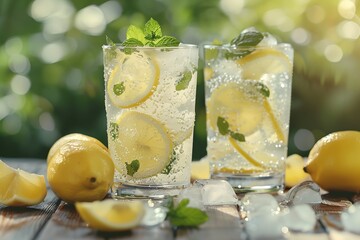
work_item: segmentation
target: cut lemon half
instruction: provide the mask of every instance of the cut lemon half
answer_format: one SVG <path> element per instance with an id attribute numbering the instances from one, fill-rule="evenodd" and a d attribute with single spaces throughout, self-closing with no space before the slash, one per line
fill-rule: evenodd
<path id="1" fill-rule="evenodd" d="M 77 211 L 81 217 L 89 226 L 98 230 L 105 231 L 121 231 L 128 230 L 135 227 L 139 224 L 142 219 L 144 215 L 145 209 L 141 201 L 120 201 L 111 199 L 107 199 L 102 201 L 86 202 L 76 202 L 75 205 Z"/>
<path id="2" fill-rule="evenodd" d="M 292 64 L 289 58 L 285 54 L 280 51 L 270 48 L 263 48 L 265 49 L 260 49 L 253 52 L 249 54 L 244 57 L 237 60 L 237 63 L 241 65 L 242 71 L 242 75 L 243 79 L 251 79 L 258 80 L 265 74 L 276 74 L 284 72 L 291 73 L 292 71 Z"/>
<path id="3" fill-rule="evenodd" d="M 132 164 L 133 161 L 137 160 L 139 164 L 138 168 L 133 175 L 134 178 L 146 178 L 158 174 L 168 165 L 173 149 L 173 144 L 164 126 L 159 121 L 148 115 L 134 111 L 130 111 L 123 114 L 119 119 L 117 123 L 119 128 L 119 135 L 115 144 L 115 152 L 122 163 L 114 162 L 117 168 L 121 173 L 122 166 Z"/>
<path id="4" fill-rule="evenodd" d="M 107 87 L 107 92 L 110 99 L 114 105 L 123 108 L 130 108 L 139 105 L 150 97 L 157 87 L 159 80 L 160 70 L 157 62 L 154 57 L 142 52 L 137 51 L 129 55 L 125 55 L 124 57 L 119 57 L 118 63 L 116 64 L 108 78 Z"/>
<path id="5" fill-rule="evenodd" d="M 46 185 L 44 176 L 27 172 L 20 169 L 15 169 L 9 166 L 0 160 L 0 203 L 9 206 L 28 206 L 35 205 L 43 201 L 47 193 Z"/>
<path id="6" fill-rule="evenodd" d="M 218 117 L 224 118 L 229 124 L 229 128 L 233 131 L 246 135 L 250 135 L 258 129 L 264 117 L 263 98 L 261 97 L 257 98 L 253 98 L 246 95 L 241 85 L 234 82 L 221 85 L 213 91 L 210 98 L 207 103 L 207 116 L 211 127 L 215 130 L 217 129 L 217 123 Z"/>

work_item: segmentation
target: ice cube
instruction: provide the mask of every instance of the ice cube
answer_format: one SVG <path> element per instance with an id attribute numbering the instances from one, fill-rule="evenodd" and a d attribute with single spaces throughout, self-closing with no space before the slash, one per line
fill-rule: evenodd
<path id="1" fill-rule="evenodd" d="M 312 204 L 321 203 L 322 201 L 320 190 L 320 187 L 315 183 L 311 181 L 305 181 L 295 186 L 288 191 L 285 197 L 285 201 L 289 204 L 297 205 L 298 204 Z"/>
<path id="2" fill-rule="evenodd" d="M 355 203 L 347 209 L 347 211 L 342 212 L 341 215 L 341 221 L 345 230 L 351 232 L 358 234 L 360 234 L 360 227 L 359 229 L 360 223 L 360 203 Z"/>
<path id="3" fill-rule="evenodd" d="M 274 36 L 269 33 L 265 32 L 264 34 L 263 32 L 264 38 L 262 40 L 258 45 L 259 46 L 276 46 L 277 44 L 277 40 Z"/>
<path id="4" fill-rule="evenodd" d="M 204 208 L 202 193 L 202 187 L 198 185 L 192 185 L 182 190 L 179 194 L 175 200 L 176 203 L 178 203 L 183 199 L 189 199 L 189 203 L 188 205 L 189 207 L 193 207 L 201 209 L 205 209 Z"/>
<path id="5" fill-rule="evenodd" d="M 269 214 L 265 212 L 260 212 L 250 218 L 245 222 L 245 226 L 247 234 L 249 239 L 283 239 L 284 234 L 288 232 L 288 228 L 284 227 L 280 217 L 278 213 L 273 213 Z"/>
<path id="6" fill-rule="evenodd" d="M 238 200 L 237 196 L 232 187 L 228 182 L 224 180 L 210 179 L 204 180 L 198 180 L 194 182 L 191 186 L 187 188 L 182 190 L 176 198 L 176 202 L 180 202 L 183 199 L 188 198 L 190 201 L 189 206 L 198 208 L 203 209 L 205 205 L 211 206 L 212 205 L 237 204 Z"/>
<path id="7" fill-rule="evenodd" d="M 198 185 L 202 186 L 202 194 L 203 204 L 206 205 L 214 205 L 233 204 L 237 204 L 238 200 L 237 196 L 232 187 L 227 181 L 223 180 L 211 179 L 207 179 L 209 180 L 199 180 L 194 183 L 194 185 Z"/>
<path id="8" fill-rule="evenodd" d="M 281 219 L 283 223 L 284 226 L 291 230 L 307 232 L 305 231 L 312 231 L 314 228 L 316 224 L 317 219 L 314 211 L 309 205 L 305 204 L 300 204 L 284 210 L 283 211 L 281 215 Z"/>
<path id="9" fill-rule="evenodd" d="M 255 215 L 259 215 L 259 213 L 263 213 L 269 215 L 278 213 L 280 209 L 277 201 L 273 196 L 269 194 L 253 193 L 247 193 L 241 200 L 241 210 L 245 212 L 247 217 L 250 218 Z"/>
<path id="10" fill-rule="evenodd" d="M 160 224 L 165 220 L 167 214 L 168 208 L 165 206 L 168 206 L 171 199 L 170 197 L 169 199 L 159 200 L 155 200 L 149 199 L 145 204 L 144 202 L 145 210 L 145 214 L 141 222 L 142 227 L 143 226 L 154 226 Z"/>

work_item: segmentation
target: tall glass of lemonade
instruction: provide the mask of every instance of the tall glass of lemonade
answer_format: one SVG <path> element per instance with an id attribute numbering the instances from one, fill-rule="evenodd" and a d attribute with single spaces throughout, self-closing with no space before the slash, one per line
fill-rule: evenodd
<path id="1" fill-rule="evenodd" d="M 141 46 L 135 46 L 123 44 L 111 44 L 103 46 L 104 60 L 105 100 L 107 123 L 108 144 L 110 153 L 116 167 L 115 182 L 112 192 L 113 196 L 129 195 L 176 195 L 178 190 L 190 184 L 190 169 L 192 157 L 193 131 L 195 116 L 195 102 L 198 54 L 198 48 L 194 45 L 178 44 L 174 46 L 156 46 L 158 41 L 162 38 L 160 34 L 158 38 L 154 38 L 153 44 Z M 144 31 L 146 38 L 146 24 Z"/>
<path id="2" fill-rule="evenodd" d="M 236 190 L 245 192 L 250 191 L 273 191 L 282 190 L 284 185 L 285 161 L 287 154 L 293 61 L 293 49 L 289 44 L 277 43 L 276 39 L 267 33 L 261 33 L 252 28 L 244 31 L 228 45 L 204 45 L 205 66 L 204 70 L 207 119 L 207 152 L 210 160 L 211 174 L 213 178 L 226 178 Z"/>

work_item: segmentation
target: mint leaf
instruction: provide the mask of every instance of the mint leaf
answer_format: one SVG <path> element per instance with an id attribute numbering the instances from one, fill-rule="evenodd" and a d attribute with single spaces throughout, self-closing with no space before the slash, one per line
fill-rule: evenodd
<path id="1" fill-rule="evenodd" d="M 150 18 L 150 20 L 146 23 L 144 27 L 144 31 L 145 39 L 152 41 L 153 41 L 162 37 L 162 33 L 161 28 L 158 22 L 152 18 Z"/>
<path id="2" fill-rule="evenodd" d="M 177 84 L 176 85 L 176 91 L 184 90 L 188 87 L 190 82 L 192 78 L 192 72 L 188 70 L 184 72 L 181 78 Z"/>
<path id="3" fill-rule="evenodd" d="M 125 163 L 126 165 L 127 174 L 131 176 L 133 176 L 138 170 L 140 166 L 140 162 L 138 160 L 133 160 L 129 165 L 126 161 Z"/>
<path id="4" fill-rule="evenodd" d="M 163 169 L 161 173 L 164 174 L 168 175 L 170 172 L 172 168 L 173 164 L 177 158 L 176 152 L 173 150 L 170 160 L 166 167 Z"/>
<path id="5" fill-rule="evenodd" d="M 118 124 L 114 123 L 115 122 L 110 122 L 109 130 L 112 141 L 113 140 L 117 139 L 119 134 L 119 128 Z"/>
<path id="6" fill-rule="evenodd" d="M 139 40 L 134 38 L 130 38 L 126 40 L 122 43 L 123 46 L 128 47 L 144 46 L 144 44 Z"/>
<path id="7" fill-rule="evenodd" d="M 196 227 L 204 223 L 208 220 L 208 218 L 207 214 L 203 211 L 199 209 L 191 207 L 186 207 L 189 203 L 189 199 L 182 199 L 176 208 L 175 206 L 174 208 L 173 203 L 172 203 L 167 214 L 167 217 L 170 222 L 173 226 L 180 227 Z"/>
<path id="8" fill-rule="evenodd" d="M 270 95 L 270 91 L 268 87 L 265 84 L 258 82 L 255 85 L 257 90 L 264 96 L 267 97 L 271 96 Z"/>
<path id="9" fill-rule="evenodd" d="M 125 90 L 124 82 L 121 82 L 117 84 L 114 84 L 113 89 L 113 91 L 116 96 L 120 96 Z"/>
<path id="10" fill-rule="evenodd" d="M 178 46 L 180 43 L 181 42 L 174 37 L 168 36 L 162 36 L 156 43 L 155 45 L 158 47 L 167 47 Z"/>
<path id="11" fill-rule="evenodd" d="M 225 118 L 218 116 L 217 121 L 217 126 L 221 135 L 227 135 L 229 132 L 229 124 L 226 120 Z"/>
<path id="12" fill-rule="evenodd" d="M 234 132 L 231 131 L 230 134 L 231 137 L 236 140 L 240 142 L 245 142 L 245 136 L 243 134 Z"/>
<path id="13" fill-rule="evenodd" d="M 264 37 L 264 36 L 261 32 L 255 31 L 249 31 L 245 32 L 241 32 L 239 36 L 235 38 L 231 41 L 231 45 L 234 45 L 238 47 L 243 47 L 241 46 L 247 47 L 256 46 L 257 44 L 261 42 Z"/>
<path id="14" fill-rule="evenodd" d="M 133 25 L 130 25 L 127 30 L 126 37 L 126 39 L 135 39 L 143 43 L 144 45 L 145 41 L 145 36 L 143 30 Z"/>

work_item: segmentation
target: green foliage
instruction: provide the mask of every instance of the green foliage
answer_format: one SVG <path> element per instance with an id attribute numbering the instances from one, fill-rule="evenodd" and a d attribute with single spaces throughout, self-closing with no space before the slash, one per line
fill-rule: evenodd
<path id="1" fill-rule="evenodd" d="M 116 5 L 107 8 L 103 5 L 108 2 L 99 0 L 85 1 L 66 0 L 49 1 L 49 6 L 53 3 L 56 11 L 67 10 L 54 15 L 43 6 L 42 11 L 34 11 L 34 1 L 20 0 L 1 0 L 0 8 L 0 156 L 9 157 L 28 157 L 45 158 L 50 147 L 56 139 L 68 133 L 79 132 L 93 136 L 106 143 L 106 124 L 104 100 L 103 63 L 101 46 L 106 44 L 106 35 L 117 43 L 126 39 L 128 25 L 143 26 L 151 17 L 159 22 L 162 28 L 161 33 L 157 30 L 144 30 L 144 41 L 149 38 L 157 38 L 163 33 L 175 37 L 183 42 L 197 44 L 216 41 L 229 42 L 244 29 L 254 25 L 260 32 L 270 32 L 284 42 L 289 42 L 295 47 L 295 61 L 290 129 L 289 152 L 308 153 L 295 147 L 293 139 L 296 131 L 302 127 L 311 130 L 317 139 L 332 131 L 348 129 L 359 129 L 360 114 L 357 110 L 360 99 L 360 81 L 358 81 L 360 56 L 359 38 L 350 38 L 355 31 L 347 32 L 343 25 L 350 22 L 359 25 L 359 1 L 355 1 L 355 17 L 341 11 L 340 1 L 335 0 L 285 1 L 281 0 L 265 1 L 232 1 L 214 0 L 202 1 L 184 0 L 180 1 L 154 0 L 122 0 L 110 2 L 119 4 L 120 8 L 118 17 L 105 23 L 103 31 L 93 32 L 95 27 L 84 31 L 84 26 L 94 21 L 81 21 L 81 16 L 89 6 L 116 11 Z M 203 73 L 203 64 L 200 60 L 198 71 L 198 84 L 197 91 L 194 159 L 198 159 L 206 154 L 206 142 Z M 341 60 L 333 59 L 331 53 L 341 48 Z M 160 44 L 167 44 L 174 40 L 164 38 Z M 139 31 L 134 27 L 128 34 L 136 35 Z M 102 19 L 100 14 L 91 19 Z M 259 88 L 266 95 L 266 88 Z"/>

